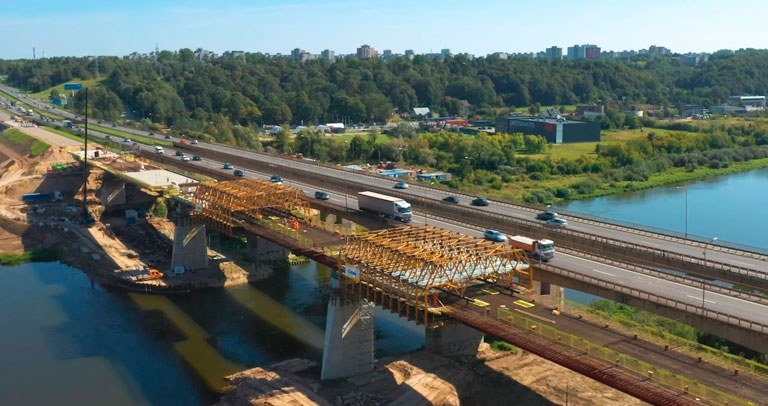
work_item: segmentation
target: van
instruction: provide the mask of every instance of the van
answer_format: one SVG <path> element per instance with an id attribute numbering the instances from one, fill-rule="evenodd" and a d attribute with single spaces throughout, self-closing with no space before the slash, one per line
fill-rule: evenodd
<path id="1" fill-rule="evenodd" d="M 160 146 L 155 146 L 155 149 L 156 153 L 160 154 L 164 154 L 164 147 Z"/>

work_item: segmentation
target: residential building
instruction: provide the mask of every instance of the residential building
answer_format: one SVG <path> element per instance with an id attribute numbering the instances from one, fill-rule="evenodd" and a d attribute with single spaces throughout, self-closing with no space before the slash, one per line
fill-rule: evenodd
<path id="1" fill-rule="evenodd" d="M 357 57 L 360 59 L 376 59 L 378 56 L 378 51 L 374 48 L 366 44 L 365 44 L 358 48 L 357 49 Z"/>
<path id="2" fill-rule="evenodd" d="M 595 59 L 600 57 L 601 53 L 600 47 L 599 47 L 595 45 L 583 45 L 582 47 L 584 50 L 585 58 L 588 59 Z"/>
<path id="3" fill-rule="evenodd" d="M 404 55 L 405 53 L 405 57 L 411 60 L 414 58 L 415 54 L 413 50 L 411 49 L 406 49 Z"/>
<path id="4" fill-rule="evenodd" d="M 390 60 L 394 59 L 394 55 L 390 49 L 387 49 L 383 51 L 381 58 L 386 61 L 390 61 Z"/>
<path id="5" fill-rule="evenodd" d="M 556 46 L 552 46 L 552 47 L 546 49 L 541 57 L 545 59 L 554 60 L 558 60 L 562 59 L 563 55 L 563 51 L 562 48 Z"/>
<path id="6" fill-rule="evenodd" d="M 689 53 L 679 56 L 681 63 L 682 63 L 688 66 L 694 66 L 700 63 L 708 61 L 709 55 L 708 53 Z"/>
<path id="7" fill-rule="evenodd" d="M 570 61 L 587 58 L 586 57 L 586 51 L 582 46 L 578 45 L 574 45 L 572 46 L 567 48 L 567 60 Z"/>
<path id="8" fill-rule="evenodd" d="M 331 50 L 327 49 L 325 49 L 320 54 L 322 59 L 328 60 L 333 62 L 336 59 L 335 52 Z"/>

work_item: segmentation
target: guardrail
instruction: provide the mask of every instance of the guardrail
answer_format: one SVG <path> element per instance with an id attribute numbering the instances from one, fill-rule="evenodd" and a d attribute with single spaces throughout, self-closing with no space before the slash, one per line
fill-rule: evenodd
<path id="1" fill-rule="evenodd" d="M 758 259 L 768 260 L 768 249 L 718 240 L 718 244 L 712 244 L 710 238 L 689 234 L 684 238 L 682 233 L 638 224 L 581 213 L 572 212 L 562 208 L 553 208 L 572 219 L 580 222 L 656 238 L 669 241 L 675 241 L 689 245 L 706 246 L 710 249 Z M 249 151 L 255 154 L 259 154 L 286 161 L 289 165 L 293 162 L 300 162 L 306 165 L 311 165 L 351 174 L 360 175 L 379 180 L 385 179 L 379 175 L 363 171 L 355 171 L 316 161 L 300 160 L 282 155 L 272 153 Z M 495 205 L 533 212 L 538 212 L 545 209 L 541 206 L 523 203 L 512 203 L 494 200 Z M 474 196 L 452 189 L 436 188 L 425 186 L 419 186 L 432 190 L 439 190 L 471 200 Z M 227 145 L 215 144 L 224 148 L 234 148 Z"/>
<path id="2" fill-rule="evenodd" d="M 585 275 L 550 264 L 539 264 L 538 268 L 567 278 L 577 280 L 595 286 L 600 287 L 631 296 L 649 302 L 694 314 L 699 314 L 705 317 L 728 324 L 753 331 L 763 334 L 768 334 L 768 325 L 749 320 L 728 314 L 694 305 L 645 291 L 591 276 Z"/>
<path id="3" fill-rule="evenodd" d="M 590 341 L 559 330 L 548 324 L 528 317 L 518 312 L 499 307 L 497 315 L 498 320 L 548 339 L 568 348 L 608 362 L 617 366 L 635 373 L 668 388 L 672 388 L 691 395 L 710 403 L 721 405 L 757 405 L 749 401 L 713 388 L 662 368 Z"/>

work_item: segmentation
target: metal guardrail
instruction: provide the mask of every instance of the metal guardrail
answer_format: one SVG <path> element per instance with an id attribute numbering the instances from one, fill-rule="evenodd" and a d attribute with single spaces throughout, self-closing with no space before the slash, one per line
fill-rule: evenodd
<path id="1" fill-rule="evenodd" d="M 552 326 L 509 309 L 499 308 L 497 316 L 498 320 L 553 341 L 562 346 L 597 358 L 633 372 L 665 387 L 672 388 L 691 395 L 712 404 L 754 406 L 755 403 L 724 392 L 646 362 L 590 341 L 559 330 Z"/>
<path id="2" fill-rule="evenodd" d="M 738 327 L 764 334 L 768 334 L 768 325 L 749 320 L 717 311 L 701 307 L 641 290 L 594 277 L 582 274 L 549 264 L 541 264 L 537 266 L 543 270 L 562 276 L 621 293 L 656 304 L 694 314 L 700 314 L 705 317 Z"/>
<path id="3" fill-rule="evenodd" d="M 688 234 L 686 238 L 679 232 L 618 220 L 580 213 L 572 212 L 562 208 L 551 208 L 575 220 L 580 222 L 656 238 L 669 241 L 674 241 L 690 245 L 701 246 L 706 246 L 710 249 L 768 261 L 768 249 L 730 242 L 718 239 L 718 244 L 712 244 L 710 238 Z M 362 171 L 356 171 L 316 161 L 300 160 L 303 164 L 312 165 L 347 173 L 366 176 L 372 179 L 384 180 L 380 175 Z M 512 203 L 494 200 L 495 205 L 533 212 L 539 212 L 545 209 L 544 207 L 525 203 Z M 427 186 L 419 185 L 419 187 L 431 190 L 439 190 L 471 200 L 475 196 L 451 189 L 436 188 Z M 256 154 L 260 154 L 283 160 L 289 163 L 298 159 L 276 154 L 253 151 L 248 151 Z M 219 144 L 216 145 L 226 148 L 233 148 L 230 146 Z"/>

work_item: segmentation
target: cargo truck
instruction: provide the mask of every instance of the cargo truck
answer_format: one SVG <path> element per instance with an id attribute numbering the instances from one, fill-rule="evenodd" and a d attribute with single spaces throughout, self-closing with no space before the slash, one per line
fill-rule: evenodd
<path id="1" fill-rule="evenodd" d="M 50 193 L 30 193 L 22 195 L 22 200 L 27 203 L 34 203 L 55 202 L 63 200 L 62 194 L 58 190 Z"/>
<path id="2" fill-rule="evenodd" d="M 412 209 L 410 203 L 400 198 L 385 195 L 368 191 L 358 193 L 358 206 L 361 210 L 376 213 L 385 217 L 404 222 L 410 222 L 412 217 Z"/>
<path id="3" fill-rule="evenodd" d="M 528 237 L 520 236 L 509 237 L 509 244 L 514 247 L 525 251 L 528 256 L 537 259 L 539 259 L 546 262 L 550 260 L 554 257 L 555 249 L 555 245 L 553 241 L 548 239 L 536 240 Z"/>

